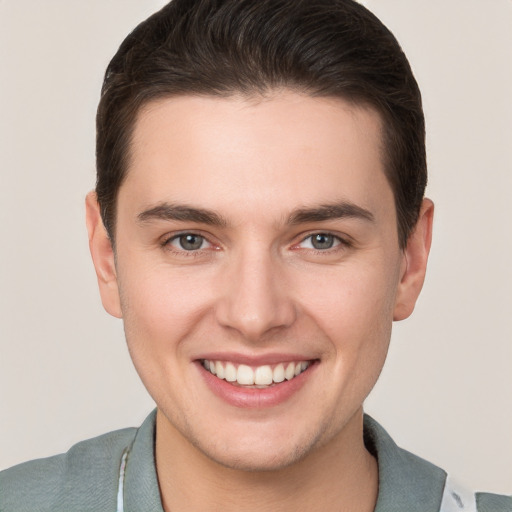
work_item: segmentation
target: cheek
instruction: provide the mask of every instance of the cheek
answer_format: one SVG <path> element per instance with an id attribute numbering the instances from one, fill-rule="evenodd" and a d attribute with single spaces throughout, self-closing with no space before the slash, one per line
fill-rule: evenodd
<path id="1" fill-rule="evenodd" d="M 383 337 L 391 328 L 398 278 L 398 272 L 394 266 L 385 266 L 380 262 L 373 265 L 362 265 L 336 269 L 323 276 L 317 274 L 313 280 L 307 276 L 302 282 L 300 294 L 302 304 L 307 313 L 314 318 L 324 332 L 328 333 L 332 340 L 343 340 L 347 343 L 354 344 L 361 343 L 368 339 L 378 338 L 381 332 Z"/>
<path id="2" fill-rule="evenodd" d="M 176 349 L 176 345 L 184 338 L 195 329 L 199 318 L 207 311 L 211 300 L 211 292 L 205 284 L 204 276 L 195 275 L 185 272 L 156 267 L 130 275 L 120 273 L 119 283 L 124 326 L 129 344 L 143 345 L 147 348 L 151 347 L 155 352 L 167 350 L 172 346 Z M 159 355 L 155 353 L 155 359 Z"/>
<path id="3" fill-rule="evenodd" d="M 158 404 L 179 401 L 180 393 L 176 381 L 185 382 L 187 365 L 182 365 L 183 361 L 189 361 L 187 340 L 194 337 L 206 300 L 203 289 L 191 286 L 191 280 L 177 278 L 164 270 L 154 270 L 128 276 L 121 274 L 119 279 L 124 328 L 127 345 L 135 368 L 149 393 Z"/>
<path id="4" fill-rule="evenodd" d="M 373 264 L 353 266 L 352 268 L 338 269 L 329 276 L 324 276 L 322 293 L 311 294 L 305 306 L 318 327 L 327 337 L 334 366 L 333 372 L 337 375 L 336 382 L 340 389 L 339 398 L 361 404 L 374 385 L 384 365 L 390 341 L 395 297 L 398 279 L 398 265 L 387 265 L 374 261 Z"/>

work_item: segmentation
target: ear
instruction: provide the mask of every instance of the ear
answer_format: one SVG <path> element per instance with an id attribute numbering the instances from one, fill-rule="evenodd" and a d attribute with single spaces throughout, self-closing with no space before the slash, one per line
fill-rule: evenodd
<path id="1" fill-rule="evenodd" d="M 122 316 L 116 270 L 114 253 L 111 241 L 107 233 L 102 220 L 96 194 L 93 190 L 86 197 L 86 220 L 89 242 L 89 246 L 98 281 L 99 289 L 103 305 L 106 311 L 114 317 L 121 318 Z"/>
<path id="2" fill-rule="evenodd" d="M 401 274 L 401 278 L 398 286 L 393 319 L 397 321 L 405 319 L 411 315 L 414 309 L 416 301 L 422 288 L 425 276 L 429 252 L 431 247 L 434 206 L 433 201 L 424 198 L 420 211 L 419 217 L 416 225 L 407 242 L 406 247 L 403 252 L 403 258 Z"/>

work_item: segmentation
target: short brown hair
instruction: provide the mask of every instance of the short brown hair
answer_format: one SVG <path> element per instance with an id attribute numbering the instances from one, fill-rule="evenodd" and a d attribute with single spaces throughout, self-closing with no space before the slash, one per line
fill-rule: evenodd
<path id="1" fill-rule="evenodd" d="M 417 219 L 427 180 L 424 119 L 419 89 L 408 62 L 395 37 L 371 12 L 353 0 L 174 0 L 140 24 L 124 41 L 107 68 L 97 115 L 97 193 L 104 224 L 110 237 L 114 240 L 117 194 L 128 169 L 131 138 L 137 115 L 143 105 L 152 100 L 173 95 L 204 95 L 227 96 L 237 93 L 252 95 L 285 87 L 312 96 L 336 97 L 373 107 L 382 117 L 385 172 L 394 194 L 400 246 L 404 247 Z"/>

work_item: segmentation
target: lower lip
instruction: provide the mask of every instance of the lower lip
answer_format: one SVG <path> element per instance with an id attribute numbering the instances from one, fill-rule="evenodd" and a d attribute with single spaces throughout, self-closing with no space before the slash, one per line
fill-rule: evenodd
<path id="1" fill-rule="evenodd" d="M 316 363 L 312 363 L 306 370 L 291 380 L 276 384 L 267 388 L 251 388 L 234 385 L 227 381 L 219 378 L 215 376 L 205 369 L 200 362 L 197 362 L 200 372 L 206 383 L 213 393 L 224 401 L 233 406 L 243 408 L 263 408 L 272 407 L 283 403 L 289 399 L 300 390 L 313 373 L 317 365 Z"/>

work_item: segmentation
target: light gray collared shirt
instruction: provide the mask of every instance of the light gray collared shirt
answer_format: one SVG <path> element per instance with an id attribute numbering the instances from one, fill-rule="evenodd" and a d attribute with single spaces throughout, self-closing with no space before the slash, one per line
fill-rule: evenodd
<path id="1" fill-rule="evenodd" d="M 24 463 L 0 473 L 0 512 L 163 512 L 156 472 L 154 456 L 155 424 L 156 414 L 154 410 L 138 429 L 132 428 L 112 432 L 99 437 L 76 444 L 65 454 Z M 379 473 L 379 492 L 375 512 L 439 512 L 443 502 L 443 512 L 512 512 L 512 497 L 484 493 L 468 494 L 446 485 L 447 475 L 443 470 L 397 446 L 383 428 L 369 416 L 365 416 L 364 431 L 366 447 L 377 457 Z"/>

